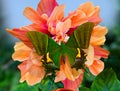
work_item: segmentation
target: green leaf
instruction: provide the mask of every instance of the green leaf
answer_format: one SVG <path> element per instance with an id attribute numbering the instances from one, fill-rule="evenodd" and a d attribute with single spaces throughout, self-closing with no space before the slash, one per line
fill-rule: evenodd
<path id="1" fill-rule="evenodd" d="M 27 34 L 27 36 L 30 40 L 35 48 L 37 53 L 39 54 L 37 55 L 43 55 L 47 53 L 48 41 L 48 36 L 40 32 L 34 31 L 29 31 Z"/>
<path id="2" fill-rule="evenodd" d="M 86 87 L 83 87 L 79 88 L 79 91 L 92 91 L 88 88 Z"/>
<path id="3" fill-rule="evenodd" d="M 101 73 L 101 74 L 97 76 L 92 84 L 91 89 L 93 91 L 120 91 L 120 83 L 116 76 L 115 72 L 110 68 L 105 70 Z"/>
<path id="4" fill-rule="evenodd" d="M 79 27 L 78 28 L 78 29 L 74 31 L 74 35 L 76 40 L 79 47 L 79 48 L 86 49 L 88 48 L 90 40 L 92 30 L 94 26 L 94 23 L 90 22 L 88 22 L 83 24 Z"/>
<path id="5" fill-rule="evenodd" d="M 48 76 L 41 81 L 40 86 L 41 91 L 50 91 L 54 90 L 58 88 L 63 88 L 63 84 L 61 82 L 55 83 L 54 80 L 54 76 L 52 75 L 53 76 Z"/>
<path id="6" fill-rule="evenodd" d="M 28 86 L 26 82 L 19 84 L 15 87 L 14 88 L 12 91 L 39 91 L 39 89 L 36 85 L 34 86 Z"/>
<path id="7" fill-rule="evenodd" d="M 85 87 L 89 87 L 90 88 L 92 84 L 92 83 L 94 80 L 96 76 L 95 76 L 90 72 L 88 68 L 86 68 L 84 72 L 84 75 L 83 80 L 81 86 Z"/>

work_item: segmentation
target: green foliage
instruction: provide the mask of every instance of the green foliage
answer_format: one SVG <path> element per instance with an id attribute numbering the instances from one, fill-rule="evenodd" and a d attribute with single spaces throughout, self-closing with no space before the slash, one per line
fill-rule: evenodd
<path id="1" fill-rule="evenodd" d="M 16 85 L 12 91 L 40 91 L 37 89 L 39 89 L 36 85 L 34 86 L 28 86 L 27 83 L 24 82 L 24 83 L 17 85 Z"/>
<path id="2" fill-rule="evenodd" d="M 20 83 L 19 82 L 20 77 L 20 73 L 16 72 L 18 73 L 15 73 L 11 82 L 11 87 L 9 91 L 38 91 L 39 87 L 39 84 L 33 86 L 29 86 L 26 82 Z"/>
<path id="3" fill-rule="evenodd" d="M 83 80 L 81 86 L 84 87 L 90 88 L 93 81 L 94 81 L 95 77 L 89 70 L 90 69 L 86 68 L 84 74 Z"/>
<path id="4" fill-rule="evenodd" d="M 12 86 L 16 86 L 13 84 L 13 80 L 16 76 L 16 74 L 18 78 L 20 76 L 18 76 L 16 71 L 13 71 L 13 69 L 5 70 L 6 69 L 1 69 L 0 72 L 1 76 L 0 77 L 0 91 L 13 91 L 11 90 Z M 17 82 L 20 80 L 18 79 L 16 79 Z M 20 75 L 20 74 L 19 73 L 19 75 Z M 15 82 L 15 84 L 16 84 L 16 83 Z M 17 84 L 18 84 L 18 83 L 17 83 Z"/>
<path id="5" fill-rule="evenodd" d="M 94 80 L 91 86 L 91 89 L 89 90 L 89 89 L 85 87 L 81 87 L 80 90 L 80 91 L 90 91 L 90 90 L 93 91 L 120 91 L 120 82 L 117 78 L 117 77 L 115 73 L 111 68 L 107 68 L 107 69 L 100 73 Z"/>
<path id="6" fill-rule="evenodd" d="M 110 54 L 108 59 L 103 61 L 105 61 L 105 67 L 107 68 L 108 67 L 112 67 L 113 69 L 116 73 L 119 80 L 120 80 L 120 70 L 119 72 L 120 68 L 120 26 L 117 26 L 111 29 L 113 30 L 109 32 L 106 37 L 107 37 L 107 40 L 105 45 L 107 46 L 105 46 L 110 52 Z"/>
<path id="7" fill-rule="evenodd" d="M 54 76 L 53 75 L 51 76 L 46 77 L 41 81 L 40 86 L 40 91 L 51 91 L 59 88 L 63 88 L 63 84 L 59 82 L 58 83 L 54 83 Z"/>
<path id="8" fill-rule="evenodd" d="M 109 69 L 104 70 L 101 74 L 97 76 L 92 84 L 91 89 L 93 91 L 120 91 L 120 82 L 117 78 L 115 73 L 111 68 Z"/>
<path id="9" fill-rule="evenodd" d="M 81 91 L 92 91 L 88 88 L 86 87 L 82 87 L 78 90 Z"/>

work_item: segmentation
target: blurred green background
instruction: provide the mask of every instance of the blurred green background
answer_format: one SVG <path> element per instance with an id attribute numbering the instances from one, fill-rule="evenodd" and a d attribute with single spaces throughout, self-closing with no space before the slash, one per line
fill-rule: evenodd
<path id="1" fill-rule="evenodd" d="M 11 56 L 14 50 L 13 49 L 14 43 L 19 40 L 17 40 L 7 33 L 5 29 L 8 28 L 20 27 L 24 25 L 29 24 L 29 22 L 22 14 L 23 10 L 26 6 L 30 6 L 36 8 L 37 4 L 39 1 L 40 0 L 36 0 L 36 2 L 34 0 L 28 1 L 20 0 L 22 1 L 10 0 L 0 0 L 0 91 L 24 91 L 26 90 L 21 90 L 18 88 L 22 88 L 26 87 L 27 90 L 25 91 L 37 91 L 36 88 L 27 86 L 27 83 L 19 84 L 20 73 L 18 69 L 17 70 L 17 65 L 20 63 L 16 61 L 12 61 Z M 91 0 L 95 5 L 99 5 L 100 3 L 101 9 L 101 17 L 103 18 L 103 22 L 100 24 L 107 26 L 109 30 L 108 34 L 106 36 L 107 39 L 104 47 L 110 51 L 110 55 L 108 59 L 107 60 L 103 60 L 105 63 L 105 68 L 107 68 L 112 67 L 114 71 L 115 71 L 118 78 L 120 81 L 120 6 L 120 0 L 107 0 L 105 2 L 102 0 Z M 68 12 L 69 10 L 73 10 L 78 7 L 78 4 L 88 0 L 83 0 L 79 1 L 80 3 L 76 2 L 78 1 L 76 0 L 74 4 L 71 2 L 67 3 L 69 2 L 66 0 L 58 0 L 59 3 L 65 3 L 67 4 L 67 8 L 65 12 Z M 91 84 L 94 79 L 94 77 L 90 78 L 85 80 L 83 85 L 87 87 L 90 87 Z M 71 6 L 71 5 L 74 5 L 72 9 Z M 112 2 L 114 1 L 114 3 Z M 34 1 L 35 3 L 33 3 Z M 108 2 L 110 3 L 107 3 Z"/>

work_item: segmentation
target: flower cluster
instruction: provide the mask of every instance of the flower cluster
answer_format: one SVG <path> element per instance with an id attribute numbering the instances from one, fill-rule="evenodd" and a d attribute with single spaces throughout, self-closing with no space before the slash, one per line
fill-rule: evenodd
<path id="1" fill-rule="evenodd" d="M 21 42 L 17 42 L 14 47 L 15 51 L 12 56 L 13 60 L 17 60 L 21 62 L 21 64 L 17 67 L 21 70 L 21 75 L 20 82 L 28 81 L 26 82 L 30 85 L 34 85 L 38 83 L 45 77 L 52 74 L 55 74 L 55 82 L 59 82 L 60 81 L 64 84 L 64 88 L 66 89 L 70 89 L 75 91 L 78 88 L 82 81 L 85 69 L 88 68 L 91 73 L 96 76 L 97 75 L 104 69 L 104 62 L 99 59 L 103 58 L 107 58 L 109 53 L 109 52 L 101 47 L 104 44 L 105 40 L 105 36 L 107 32 L 107 28 L 102 26 L 98 25 L 101 21 L 101 19 L 99 15 L 100 10 L 100 6 L 94 6 L 91 2 L 87 2 L 83 4 L 82 4 L 74 11 L 68 14 L 68 16 L 64 17 L 64 13 L 65 5 L 58 5 L 58 3 L 54 0 L 41 0 L 38 5 L 37 10 L 32 9 L 34 8 L 29 7 L 25 8 L 24 13 L 24 14 L 28 19 L 32 21 L 32 24 L 18 28 L 12 29 L 7 29 L 8 32 L 19 39 L 20 39 Z"/>

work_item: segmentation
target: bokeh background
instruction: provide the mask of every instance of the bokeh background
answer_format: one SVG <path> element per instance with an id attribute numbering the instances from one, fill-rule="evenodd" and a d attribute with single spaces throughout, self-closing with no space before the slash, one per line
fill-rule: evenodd
<path id="1" fill-rule="evenodd" d="M 40 0 L 0 0 L 0 91 L 25 91 L 23 90 L 17 90 L 15 89 L 19 87 L 19 84 L 21 89 L 24 86 L 26 86 L 27 90 L 30 89 L 30 91 L 37 91 L 35 90 L 31 90 L 31 87 L 27 86 L 26 82 L 20 85 L 19 83 L 20 73 L 18 69 L 17 70 L 17 65 L 20 63 L 16 61 L 14 62 L 11 57 L 12 53 L 14 52 L 13 47 L 16 41 L 19 41 L 6 32 L 5 28 L 10 28 L 10 29 L 14 28 L 18 28 L 22 26 L 30 24 L 31 22 L 24 17 L 23 14 L 22 14 L 25 7 L 30 6 L 34 8 L 35 10 L 37 7 L 37 5 Z M 82 3 L 87 1 L 91 1 L 95 4 L 93 5 L 99 5 L 101 8 L 100 16 L 101 16 L 103 20 L 102 19 L 101 25 L 108 27 L 109 31 L 107 35 L 106 36 L 107 39 L 104 47 L 110 51 L 111 53 L 108 59 L 109 60 L 102 60 L 104 61 L 106 65 L 105 67 L 112 67 L 114 71 L 115 71 L 118 78 L 120 81 L 120 0 L 57 0 L 59 4 L 66 4 L 65 15 L 74 10 Z M 93 80 L 88 80 L 83 84 L 86 85 L 88 88 Z"/>

